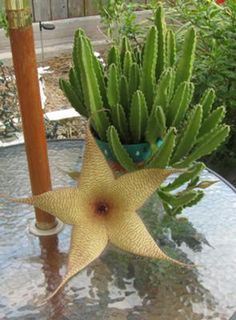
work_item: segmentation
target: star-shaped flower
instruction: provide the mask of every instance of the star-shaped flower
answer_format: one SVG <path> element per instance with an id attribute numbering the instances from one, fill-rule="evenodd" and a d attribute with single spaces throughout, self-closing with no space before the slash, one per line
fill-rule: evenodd
<path id="1" fill-rule="evenodd" d="M 84 268 L 101 254 L 107 245 L 109 241 L 113 244 L 121 249 L 137 255 L 166 260 L 181 265 L 185 264 L 168 257 L 157 245 L 147 230 L 142 221 L 136 212 L 168 176 L 177 171 L 169 169 L 141 169 L 135 172 L 125 174 L 117 178 L 114 174 L 97 145 L 89 129 L 87 129 L 86 142 L 83 163 L 77 187 L 64 188 L 23 199 L 11 199 L 12 201 L 29 204 L 41 209 L 57 217 L 65 223 L 73 225 L 67 272 L 62 282 L 59 286 L 49 298 L 53 297 L 65 284 L 66 282 Z"/>

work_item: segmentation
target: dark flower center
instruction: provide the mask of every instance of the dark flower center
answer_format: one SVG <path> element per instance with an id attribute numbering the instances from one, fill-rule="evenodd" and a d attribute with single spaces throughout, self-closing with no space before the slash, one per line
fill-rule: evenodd
<path id="1" fill-rule="evenodd" d="M 97 203 L 95 207 L 96 214 L 101 215 L 105 215 L 107 214 L 109 210 L 109 206 L 108 204 L 104 202 L 99 202 L 101 203 Z"/>

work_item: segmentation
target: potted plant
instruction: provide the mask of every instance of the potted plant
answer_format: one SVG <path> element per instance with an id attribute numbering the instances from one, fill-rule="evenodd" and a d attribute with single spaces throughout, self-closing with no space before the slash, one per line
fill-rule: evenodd
<path id="1" fill-rule="evenodd" d="M 135 170 L 140 167 L 153 168 L 164 168 L 169 166 L 188 169 L 170 183 L 160 188 L 158 193 L 167 212 L 172 216 L 180 213 L 185 206 L 191 206 L 198 202 L 203 196 L 203 189 L 211 184 L 207 182 L 199 182 L 199 176 L 205 165 L 197 160 L 213 151 L 225 140 L 229 132 L 229 127 L 222 123 L 225 113 L 225 108 L 221 106 L 211 111 L 215 96 L 214 89 L 207 89 L 198 104 L 192 107 L 191 102 L 194 90 L 194 85 L 191 81 L 196 41 L 196 33 L 194 28 L 189 28 L 186 33 L 182 47 L 177 54 L 175 32 L 167 28 L 161 4 L 155 14 L 154 25 L 150 27 L 144 42 L 140 45 L 133 46 L 127 38 L 123 36 L 120 47 L 114 45 L 109 50 L 105 67 L 95 56 L 90 42 L 82 29 L 78 30 L 75 35 L 73 53 L 73 65 L 69 73 L 69 81 L 61 79 L 60 86 L 73 107 L 82 115 L 91 120 L 91 125 L 98 144 L 103 151 L 108 160 L 116 161 L 127 171 Z M 176 193 L 176 189 L 183 187 L 180 191 Z"/>

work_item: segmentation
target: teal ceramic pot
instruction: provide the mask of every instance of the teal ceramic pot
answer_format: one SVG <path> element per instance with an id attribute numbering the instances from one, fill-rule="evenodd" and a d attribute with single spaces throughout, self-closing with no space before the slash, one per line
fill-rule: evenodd
<path id="1" fill-rule="evenodd" d="M 140 143 L 138 144 L 132 144 L 124 145 L 124 147 L 129 154 L 133 161 L 137 163 L 140 162 L 144 161 L 150 156 L 151 152 L 150 145 L 147 143 Z M 108 161 L 117 161 L 108 143 L 100 140 L 96 138 L 96 142 L 100 149 L 101 150 Z M 159 146 L 162 144 L 162 140 L 158 138 L 157 142 L 157 146 Z"/>

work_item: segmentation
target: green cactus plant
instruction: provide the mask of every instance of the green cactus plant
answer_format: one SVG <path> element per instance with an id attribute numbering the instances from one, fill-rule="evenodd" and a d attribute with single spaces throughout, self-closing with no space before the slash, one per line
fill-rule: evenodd
<path id="1" fill-rule="evenodd" d="M 82 30 L 78 30 L 75 34 L 73 54 L 73 66 L 69 73 L 69 80 L 60 80 L 60 86 L 73 107 L 82 115 L 91 119 L 91 124 L 97 138 L 107 142 L 117 162 L 127 171 L 139 170 L 140 166 L 149 168 L 156 167 L 163 168 L 169 166 L 186 169 L 175 180 L 161 188 L 158 193 L 166 212 L 172 216 L 179 214 L 185 207 L 195 205 L 203 196 L 202 186 L 209 186 L 210 184 L 199 183 L 199 176 L 204 168 L 203 164 L 197 161 L 217 148 L 226 138 L 229 132 L 229 127 L 222 123 L 225 113 L 225 108 L 221 106 L 212 111 L 212 107 L 215 97 L 214 89 L 207 89 L 196 106 L 191 105 L 194 92 L 194 85 L 191 81 L 196 41 L 196 31 L 192 28 L 187 30 L 184 42 L 180 51 L 176 53 L 176 37 L 174 31 L 167 28 L 164 17 L 164 10 L 160 4 L 155 14 L 154 25 L 150 27 L 144 42 L 138 47 L 133 45 L 127 37 L 123 37 L 119 46 L 113 46 L 108 50 L 107 63 L 104 68 L 94 55 L 91 43 Z M 150 148 L 147 157 L 141 164 L 137 164 L 127 150 L 124 145 L 144 143 Z"/>

